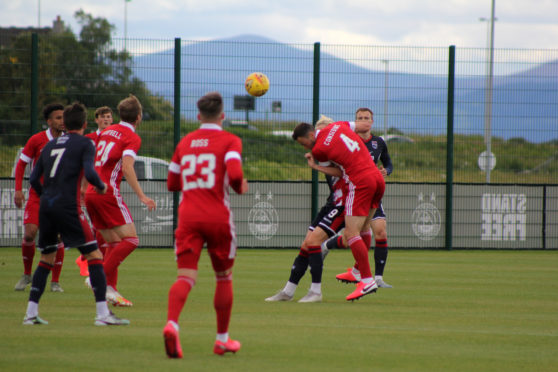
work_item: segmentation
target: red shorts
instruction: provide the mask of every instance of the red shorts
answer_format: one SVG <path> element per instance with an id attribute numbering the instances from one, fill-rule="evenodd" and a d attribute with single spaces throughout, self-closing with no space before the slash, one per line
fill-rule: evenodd
<path id="1" fill-rule="evenodd" d="M 30 224 L 39 225 L 39 219 L 40 199 L 36 193 L 30 191 L 28 199 L 25 205 L 23 224 Z"/>
<path id="2" fill-rule="evenodd" d="M 207 247 L 212 263 L 214 271 L 219 272 L 228 270 L 233 266 L 236 253 L 236 237 L 234 225 L 226 223 L 194 222 L 187 222 L 181 224 L 175 232 L 175 252 L 178 268 L 194 269 L 198 270 L 198 263 L 204 243 L 207 243 Z"/>
<path id="3" fill-rule="evenodd" d="M 88 214 L 95 229 L 99 230 L 110 229 L 115 227 L 133 223 L 133 220 L 130 212 L 119 193 L 118 196 L 112 194 L 108 195 L 106 194 L 102 195 L 95 193 L 86 193 L 85 198 L 85 202 Z"/>
<path id="4" fill-rule="evenodd" d="M 372 177 L 370 181 L 360 185 L 355 185 L 349 181 L 348 189 L 348 193 L 345 200 L 345 215 L 350 216 L 368 216 L 371 209 L 375 209 L 379 207 L 385 190 L 385 181 L 379 177 Z"/>

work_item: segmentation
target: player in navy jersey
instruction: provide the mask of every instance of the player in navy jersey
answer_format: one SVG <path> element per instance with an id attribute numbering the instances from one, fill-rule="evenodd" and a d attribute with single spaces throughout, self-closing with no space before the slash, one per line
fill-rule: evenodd
<path id="1" fill-rule="evenodd" d="M 380 137 L 372 134 L 371 129 L 373 122 L 373 112 L 368 108 L 358 108 L 355 114 L 355 119 L 360 123 L 359 128 L 356 132 L 362 139 L 372 158 L 377 165 L 380 161 L 382 165 L 379 169 L 385 179 L 392 173 L 393 167 L 385 141 Z M 387 259 L 388 252 L 386 222 L 386 216 L 381 202 L 371 221 L 371 226 L 375 241 L 374 257 L 375 263 L 375 280 L 379 288 L 391 288 L 392 286 L 383 281 L 383 274 Z M 345 272 L 336 276 L 337 279 L 348 283 L 358 282 L 360 278 L 359 268 L 355 266 Z M 332 239 L 326 243 L 326 247 L 331 248 L 339 245 L 339 239 Z"/>
<path id="2" fill-rule="evenodd" d="M 106 280 L 103 268 L 103 259 L 80 205 L 80 192 L 82 175 L 101 194 L 106 192 L 107 188 L 95 171 L 93 165 L 95 149 L 91 141 L 82 135 L 87 123 L 86 119 L 87 113 L 86 108 L 77 102 L 64 109 L 63 115 L 67 133 L 46 144 L 30 177 L 30 183 L 40 197 L 39 221 L 40 227 L 38 247 L 41 252 L 41 259 L 33 276 L 26 315 L 22 324 L 49 324 L 38 316 L 38 304 L 45 287 L 47 278 L 54 264 L 59 234 L 66 247 L 75 247 L 85 256 L 88 261 L 91 282 L 96 302 L 96 312 L 95 325 L 124 325 L 129 324 L 128 320 L 118 318 L 109 311 L 106 300 Z M 43 184 L 40 180 L 44 174 Z"/>

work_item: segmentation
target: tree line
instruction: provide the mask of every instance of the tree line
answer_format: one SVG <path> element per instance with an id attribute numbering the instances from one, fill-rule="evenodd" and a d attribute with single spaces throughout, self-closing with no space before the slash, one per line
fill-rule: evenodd
<path id="1" fill-rule="evenodd" d="M 170 102 L 150 92 L 143 81 L 132 75 L 132 56 L 128 51 L 114 47 L 112 37 L 115 27 L 102 17 L 95 17 L 79 9 L 74 16 L 81 28 L 77 36 L 68 26 L 59 32 L 41 32 L 38 36 L 39 42 L 38 63 L 39 81 L 38 98 L 38 112 L 30 113 L 31 81 L 31 39 L 32 31 L 22 32 L 0 47 L 0 125 L 1 141 L 9 145 L 29 137 L 29 126 L 31 115 L 37 115 L 40 119 L 40 111 L 44 105 L 54 102 L 65 104 L 78 101 L 86 105 L 91 111 L 89 118 L 92 123 L 92 113 L 97 107 L 108 106 L 115 110 L 119 101 L 131 93 L 137 96 L 143 104 L 145 120 L 171 120 L 173 113 L 173 108 Z"/>

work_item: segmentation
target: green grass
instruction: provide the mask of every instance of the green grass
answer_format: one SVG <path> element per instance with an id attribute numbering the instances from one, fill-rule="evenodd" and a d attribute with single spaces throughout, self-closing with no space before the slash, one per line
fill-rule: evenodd
<path id="1" fill-rule="evenodd" d="M 190 295 L 180 320 L 184 360 L 168 360 L 163 352 L 162 331 L 166 317 L 167 294 L 176 272 L 172 249 L 139 249 L 121 265 L 119 290 L 135 303 L 133 308 L 115 309 L 117 315 L 131 319 L 129 327 L 95 327 L 93 297 L 85 287 L 74 262 L 76 250 L 67 251 L 61 282 L 66 293 L 45 292 L 40 305 L 40 315 L 51 323 L 47 326 L 23 326 L 21 322 L 26 308 L 28 292 L 14 292 L 13 286 L 21 274 L 20 250 L 16 248 L 1 248 L 0 253 L 0 371 L 75 371 L 80 370 L 149 371 L 371 371 L 557 371 L 558 365 L 558 251 L 391 251 L 385 278 L 395 288 L 384 289 L 353 303 L 343 300 L 353 287 L 335 282 L 334 275 L 353 263 L 348 251 L 332 251 L 325 262 L 323 286 L 324 302 L 315 304 L 283 303 L 267 303 L 263 300 L 284 286 L 296 250 L 240 250 L 235 267 L 234 280 L 235 300 L 230 330 L 232 336 L 242 341 L 243 347 L 237 355 L 216 356 L 212 354 L 215 331 L 215 317 L 212 305 L 214 282 L 208 255 L 201 256 L 199 280 Z M 296 301 L 306 293 L 309 283 L 308 273 L 303 279 L 295 297 Z"/>

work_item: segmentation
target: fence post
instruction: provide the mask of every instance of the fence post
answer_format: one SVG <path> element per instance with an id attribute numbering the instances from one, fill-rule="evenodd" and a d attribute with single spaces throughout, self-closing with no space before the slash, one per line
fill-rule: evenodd
<path id="1" fill-rule="evenodd" d="M 453 195 L 453 152 L 454 136 L 453 132 L 454 122 L 454 89 L 455 67 L 455 46 L 451 45 L 449 49 L 448 89 L 447 96 L 447 146 L 446 169 L 446 182 L 445 225 L 445 243 L 446 249 L 451 250 L 452 248 L 452 217 Z"/>
<path id="2" fill-rule="evenodd" d="M 546 207 L 547 203 L 547 185 L 543 185 L 543 189 L 542 210 L 542 249 L 546 249 L 546 231 L 547 217 L 546 219 L 547 209 Z"/>
<path id="3" fill-rule="evenodd" d="M 181 38 L 175 38 L 174 59 L 174 137 L 174 147 L 175 149 L 180 140 L 181 104 Z M 179 192 L 173 192 L 173 230 L 176 229 L 178 220 Z"/>
<path id="4" fill-rule="evenodd" d="M 30 107 L 30 136 L 36 133 L 38 129 L 38 121 L 37 117 L 38 109 L 38 36 L 36 32 L 31 35 L 31 84 L 30 88 L 31 92 Z"/>
<path id="5" fill-rule="evenodd" d="M 314 45 L 314 55 L 313 60 L 314 64 L 313 69 L 313 103 L 312 124 L 316 123 L 319 117 L 319 101 L 320 79 L 320 43 L 316 42 Z M 312 170 L 312 180 L 311 203 L 311 220 L 317 215 L 318 209 L 319 178 L 319 174 L 316 170 Z"/>

